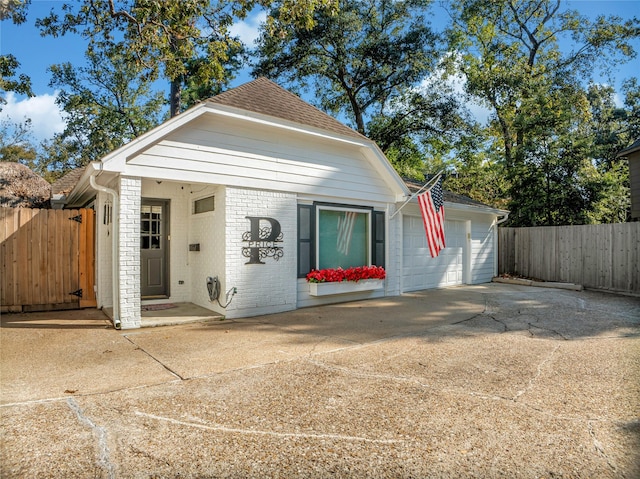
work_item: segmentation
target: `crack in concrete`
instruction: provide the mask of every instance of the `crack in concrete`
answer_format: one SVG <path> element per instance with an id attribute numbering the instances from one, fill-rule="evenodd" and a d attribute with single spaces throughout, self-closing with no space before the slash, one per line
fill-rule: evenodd
<path id="1" fill-rule="evenodd" d="M 587 423 L 588 427 L 588 431 L 593 441 L 594 448 L 600 456 L 601 456 L 605 459 L 608 465 L 612 469 L 613 473 L 617 471 L 617 467 L 615 463 L 608 455 L 603 445 L 597 438 L 591 421 Z"/>
<path id="2" fill-rule="evenodd" d="M 496 395 L 473 391 L 450 388 L 437 388 L 423 382 L 418 378 L 411 376 L 400 376 L 385 374 L 377 374 L 360 371 L 350 368 L 332 365 L 308 359 L 307 362 L 327 370 L 340 372 L 348 375 L 365 379 L 374 379 L 386 381 L 392 381 L 410 383 L 417 385 L 423 388 L 438 392 L 450 394 L 464 395 L 492 400 L 504 400 L 513 402 L 513 398 L 504 396 Z M 423 363 L 417 363 L 420 365 L 426 367 Z"/>
<path id="3" fill-rule="evenodd" d="M 531 335 L 531 336 L 535 337 L 535 333 L 532 330 L 532 328 L 539 329 L 544 331 L 548 331 L 562 338 L 563 340 L 567 341 L 571 338 L 568 338 L 558 331 L 553 329 L 539 326 L 533 324 L 529 322 L 527 323 L 528 327 L 528 330 Z"/>
<path id="4" fill-rule="evenodd" d="M 338 434 L 316 433 L 286 433 L 266 430 L 233 428 L 219 425 L 214 426 L 195 422 L 184 421 L 168 417 L 160 416 L 139 411 L 135 411 L 135 415 L 173 424 L 201 429 L 226 433 L 231 433 L 249 435 L 269 436 L 282 438 L 301 439 L 319 439 L 324 440 L 328 439 L 335 440 L 359 442 L 383 444 L 391 444 L 403 442 L 402 440 L 388 439 L 375 439 L 359 436 L 350 436 Z"/>
<path id="5" fill-rule="evenodd" d="M 167 365 L 140 346 L 127 335 L 123 335 L 124 338 L 136 347 L 136 349 L 141 351 L 160 365 L 166 370 L 173 375 L 179 379 L 184 381 L 187 378 L 182 377 L 179 373 L 172 369 Z"/>
<path id="6" fill-rule="evenodd" d="M 502 325 L 504 329 L 503 333 L 504 332 L 509 332 L 510 330 L 506 322 L 503 321 L 499 319 L 492 315 L 488 315 L 488 317 L 492 319 L 494 321 Z"/>
<path id="7" fill-rule="evenodd" d="M 517 392 L 515 396 L 513 397 L 513 401 L 517 402 L 519 398 L 533 388 L 534 384 L 541 375 L 542 374 L 542 370 L 545 364 L 550 361 L 556 352 L 560 347 L 560 345 L 557 345 L 545 359 L 538 364 L 537 368 L 537 372 L 534 377 L 530 379 L 528 384 L 526 388 Z"/>
<path id="8" fill-rule="evenodd" d="M 90 428 L 97 437 L 98 443 L 98 466 L 102 468 L 107 473 L 107 477 L 111 479 L 116 477 L 114 465 L 112 463 L 110 459 L 110 453 L 107 442 L 107 431 L 102 427 L 98 426 L 90 419 L 86 416 L 81 408 L 73 398 L 69 398 L 67 401 L 68 406 L 75 414 L 78 420 Z"/>

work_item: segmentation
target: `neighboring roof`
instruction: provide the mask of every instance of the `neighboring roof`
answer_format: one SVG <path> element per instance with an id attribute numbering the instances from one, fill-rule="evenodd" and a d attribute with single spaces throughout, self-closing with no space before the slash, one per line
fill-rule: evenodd
<path id="1" fill-rule="evenodd" d="M 51 186 L 48 182 L 24 165 L 16 162 L 0 162 L 0 206 L 4 207 L 25 208 L 50 208 Z"/>
<path id="2" fill-rule="evenodd" d="M 470 206 L 473 206 L 498 210 L 498 209 L 486 204 L 463 195 L 462 195 L 443 189 L 443 193 L 444 201 L 447 202 Z M 420 190 L 425 183 L 412 179 L 404 178 L 405 183 L 411 192 L 412 194 Z"/>
<path id="3" fill-rule="evenodd" d="M 639 138 L 630 146 L 620 151 L 616 156 L 616 157 L 627 156 L 628 154 L 640 151 L 640 138 Z"/>
<path id="4" fill-rule="evenodd" d="M 54 182 L 51 187 L 53 196 L 60 195 L 65 196 L 72 191 L 80 179 L 86 167 L 81 167 L 69 171 L 63 176 Z"/>
<path id="5" fill-rule="evenodd" d="M 369 139 L 343 124 L 334 118 L 306 102 L 296 95 L 288 91 L 266 78 L 262 77 L 224 92 L 207 100 L 207 103 L 218 104 L 275 117 L 297 123 L 360 139 Z"/>

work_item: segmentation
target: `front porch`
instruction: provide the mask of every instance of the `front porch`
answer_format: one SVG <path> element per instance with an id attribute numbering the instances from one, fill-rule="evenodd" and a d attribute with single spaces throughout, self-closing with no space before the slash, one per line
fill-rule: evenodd
<path id="1" fill-rule="evenodd" d="M 179 303 L 153 304 L 143 304 L 141 308 L 141 328 L 152 327 L 177 325 L 200 322 L 217 321 L 223 321 L 225 316 L 192 303 L 184 302 Z M 113 309 L 110 307 L 104 307 L 103 312 L 113 321 Z"/>

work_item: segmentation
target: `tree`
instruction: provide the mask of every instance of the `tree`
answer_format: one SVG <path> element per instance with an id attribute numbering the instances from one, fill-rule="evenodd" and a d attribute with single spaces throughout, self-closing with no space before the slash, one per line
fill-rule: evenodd
<path id="1" fill-rule="evenodd" d="M 624 105 L 618 106 L 615 102 L 615 92 L 612 87 L 593 84 L 589 86 L 587 98 L 590 104 L 591 120 L 586 126 L 584 134 L 593 142 L 590 150 L 593 166 L 591 177 L 597 185 L 597 195 L 588 214 L 590 221 L 596 223 L 622 222 L 630 220 L 629 168 L 627 159 L 617 158 L 618 152 L 633 143 L 640 135 L 640 89 L 635 78 L 623 83 Z"/>
<path id="2" fill-rule="evenodd" d="M 279 6 L 282 20 L 307 24 L 314 8 L 332 5 L 335 0 L 236 0 L 231 2 L 204 0 L 85 0 L 81 2 L 63 4 L 64 17 L 53 11 L 48 17 L 38 20 L 42 33 L 56 36 L 71 32 L 78 33 L 89 41 L 89 51 L 110 50 L 116 46 L 128 63 L 137 67 L 147 79 L 153 81 L 162 76 L 171 82 L 170 106 L 172 116 L 180 111 L 181 86 L 189 81 L 188 76 L 196 78 L 201 82 L 224 82 L 226 75 L 225 65 L 240 46 L 240 42 L 229 34 L 229 26 L 237 19 L 242 19 L 257 5 L 267 7 L 274 4 Z M 279 28 L 277 22 L 269 22 L 273 29 Z M 207 61 L 195 61 L 205 57 Z"/>
<path id="3" fill-rule="evenodd" d="M 5 120 L 0 121 L 0 161 L 7 162 L 18 162 L 26 165 L 33 169 L 37 155 L 37 149 L 34 145 L 31 136 L 31 119 L 26 119 L 22 122 L 16 123 Z"/>
<path id="4" fill-rule="evenodd" d="M 451 145 L 459 141 L 464 132 L 473 129 L 473 122 L 457 98 L 440 83 L 432 81 L 419 87 L 408 89 L 389 102 L 384 112 L 373 117 L 368 124 L 368 136 L 376 141 L 399 173 L 403 176 L 421 179 L 427 173 L 432 173 L 446 167 L 448 162 L 447 154 Z"/>
<path id="5" fill-rule="evenodd" d="M 285 82 L 292 90 L 311 86 L 318 96 L 321 108 L 336 115 L 345 113 L 360 133 L 367 134 L 366 120 L 373 112 L 382 114 L 389 101 L 397 97 L 407 88 L 418 84 L 435 65 L 437 59 L 436 36 L 428 25 L 425 15 L 429 0 L 339 0 L 340 15 L 335 15 L 322 9 L 315 10 L 313 28 L 302 28 L 292 25 L 279 36 L 264 32 L 259 41 L 258 53 L 260 57 L 254 68 L 254 75 L 262 75 Z M 278 11 L 273 11 L 272 16 L 278 19 Z"/>
<path id="6" fill-rule="evenodd" d="M 74 67 L 70 64 L 54 65 L 50 68 L 52 75 L 50 86 L 61 89 L 56 101 L 66 116 L 66 125 L 64 131 L 45 144 L 46 156 L 39 166 L 41 172 L 54 170 L 61 174 L 70 169 L 86 165 L 89 161 L 95 161 L 160 123 L 164 101 L 162 92 L 151 93 L 151 83 L 139 78 L 137 70 L 124 60 L 118 51 L 97 54 L 90 51 L 86 54 L 88 67 Z"/>
<path id="7" fill-rule="evenodd" d="M 9 54 L 5 55 L 0 55 L 0 90 L 5 92 L 12 91 L 29 96 L 33 96 L 30 78 L 24 74 L 17 74 L 20 64 L 14 55 Z M 11 19 L 13 23 L 20 24 L 26 22 L 26 11 L 30 1 L 12 0 L 5 0 L 0 3 L 0 21 Z M 4 96 L 0 96 L 0 105 L 6 103 Z"/>
<path id="8" fill-rule="evenodd" d="M 453 24 L 449 32 L 452 48 L 461 54 L 452 58 L 465 76 L 467 92 L 479 98 L 492 108 L 494 115 L 491 127 L 503 153 L 503 159 L 511 186 L 510 190 L 512 215 L 512 223 L 521 225 L 573 223 L 583 221 L 593 198 L 589 182 L 578 181 L 578 176 L 584 174 L 589 156 L 584 141 L 570 137 L 577 131 L 576 119 L 584 119 L 588 105 L 580 85 L 598 67 L 605 67 L 615 60 L 635 57 L 630 41 L 640 34 L 637 19 L 625 22 L 616 17 L 600 17 L 593 22 L 573 11 L 561 11 L 561 0 L 507 0 L 500 2 L 462 0 L 455 3 L 452 13 Z M 561 35 L 571 36 L 576 47 L 568 53 L 562 53 L 557 44 Z"/>

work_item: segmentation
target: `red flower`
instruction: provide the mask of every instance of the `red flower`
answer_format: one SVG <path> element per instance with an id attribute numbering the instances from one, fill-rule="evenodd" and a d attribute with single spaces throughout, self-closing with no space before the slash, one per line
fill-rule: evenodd
<path id="1" fill-rule="evenodd" d="M 352 267 L 345 270 L 339 267 L 335 269 L 331 268 L 320 270 L 312 270 L 306 277 L 307 281 L 316 283 L 325 282 L 359 281 L 365 279 L 383 279 L 387 276 L 384 268 L 377 266 L 361 266 L 357 267 Z"/>

